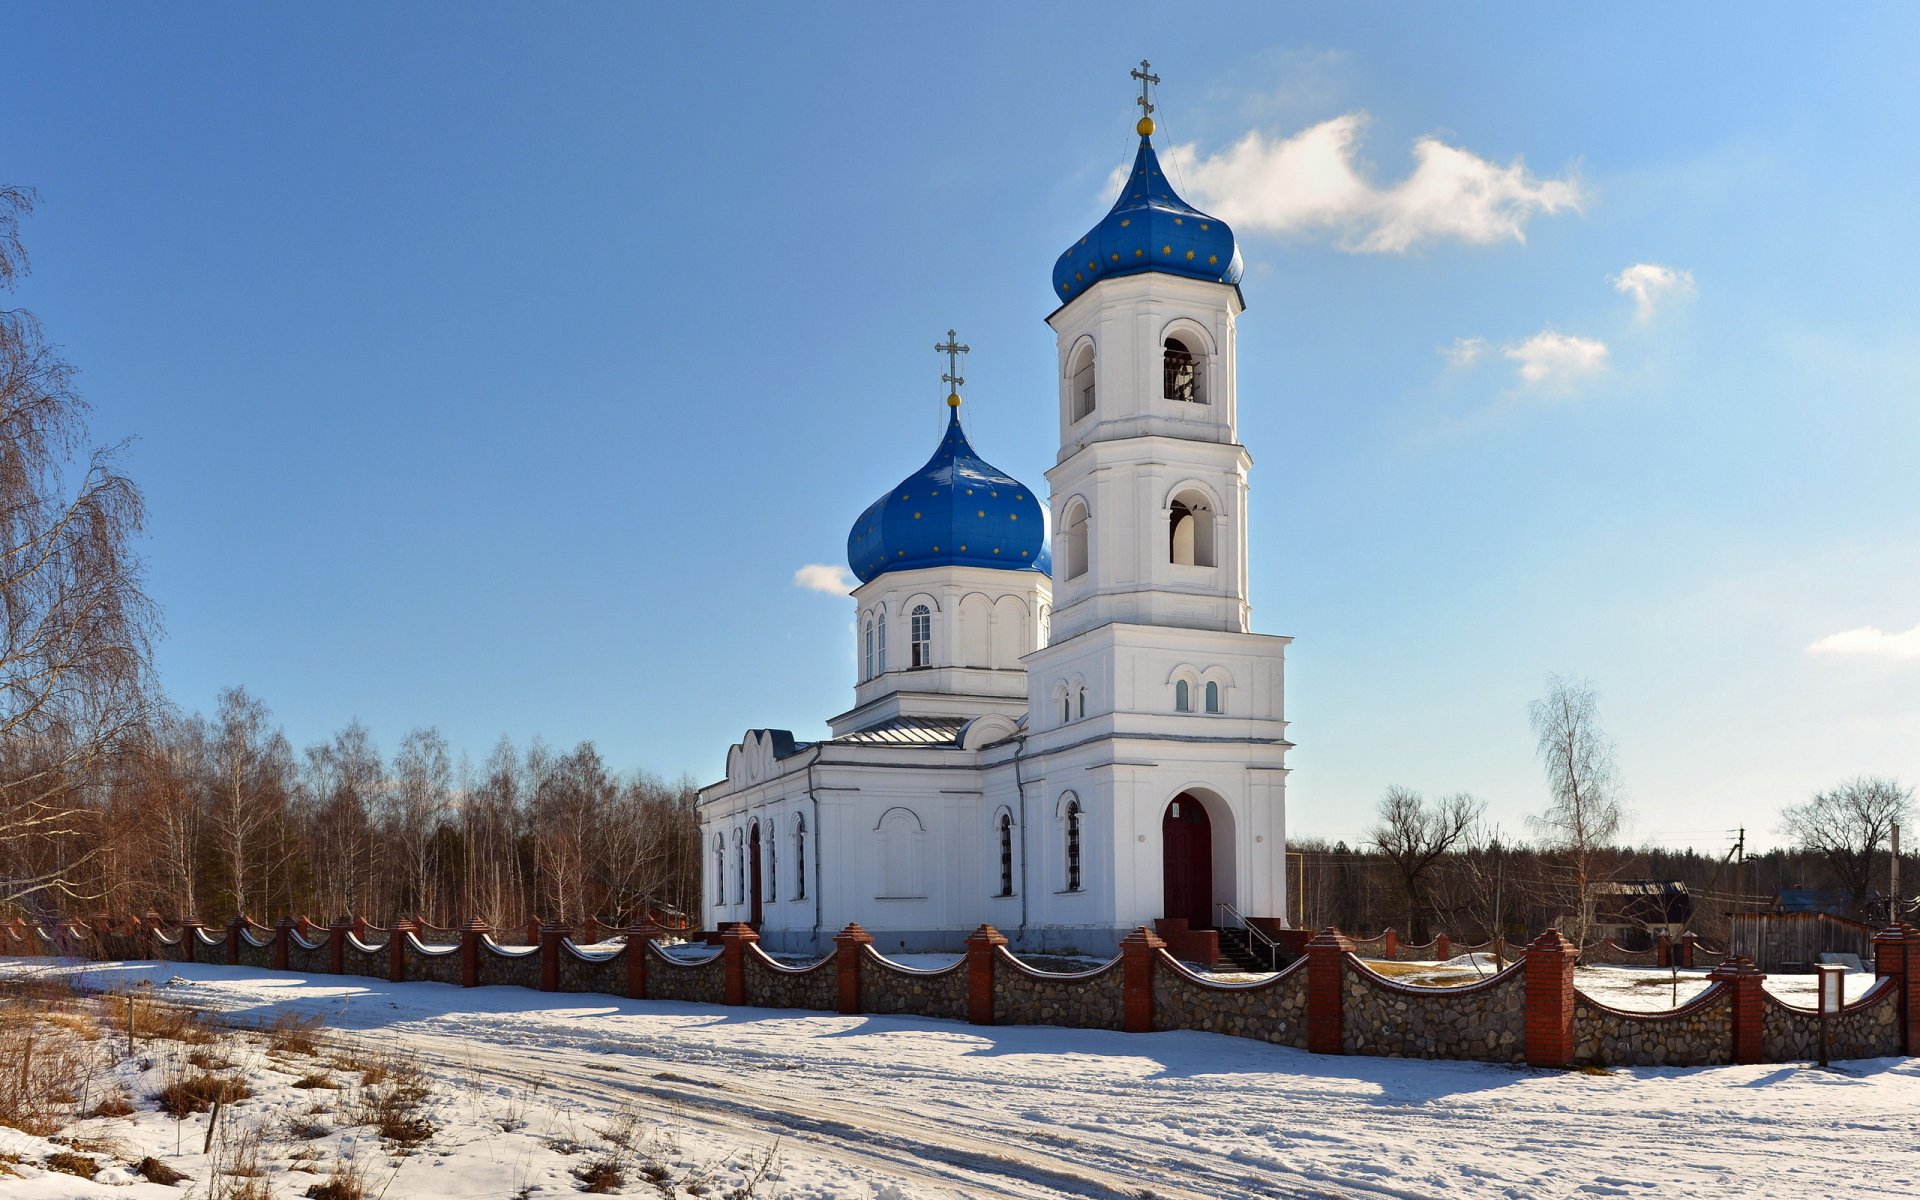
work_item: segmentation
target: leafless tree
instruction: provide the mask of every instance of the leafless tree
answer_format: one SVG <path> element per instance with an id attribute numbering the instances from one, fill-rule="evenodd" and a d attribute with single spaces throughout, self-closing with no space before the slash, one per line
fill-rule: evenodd
<path id="1" fill-rule="evenodd" d="M 1828 791 L 1818 792 L 1808 801 L 1783 807 L 1779 829 L 1801 849 L 1819 855 L 1837 883 L 1849 891 L 1854 912 L 1862 911 L 1866 895 L 1876 875 L 1876 865 L 1890 849 L 1891 827 L 1909 822 L 1914 793 L 1889 777 L 1860 776 Z"/>
<path id="2" fill-rule="evenodd" d="M 86 441 L 86 405 L 73 386 L 74 370 L 45 342 L 35 316 L 18 308 L 0 310 L 0 906 L 38 905 L 83 895 L 89 865 L 105 844 L 92 830 L 108 760 L 135 745 L 152 695 L 149 648 L 156 624 L 133 543 L 144 518 L 139 490 L 118 468 L 114 450 L 96 450 L 75 462 Z M 0 186 L 0 290 L 11 291 L 29 269 L 18 224 L 33 209 L 32 192 Z"/>
<path id="3" fill-rule="evenodd" d="M 1392 863 L 1406 904 L 1406 926 L 1410 940 L 1418 944 L 1430 940 L 1430 906 L 1427 883 L 1432 869 L 1441 857 L 1471 842 L 1486 806 L 1468 793 L 1457 793 L 1428 804 L 1417 791 L 1390 786 L 1379 802 L 1375 827 L 1370 836 L 1371 843 Z"/>
<path id="4" fill-rule="evenodd" d="M 269 725 L 270 715 L 264 703 L 237 687 L 221 692 L 219 710 L 206 741 L 209 758 L 209 822 L 224 887 L 217 900 L 221 911 L 231 904 L 234 912 L 247 912 L 250 906 L 260 914 L 272 914 L 277 899 L 276 884 L 286 883 L 277 876 L 292 854 L 284 827 L 292 753 L 283 734 Z"/>
<path id="5" fill-rule="evenodd" d="M 1548 782 L 1549 802 L 1546 813 L 1529 821 L 1555 855 L 1561 901 L 1570 915 L 1572 940 L 1584 947 L 1591 927 L 1590 885 L 1605 876 L 1609 853 L 1627 818 L 1618 782 L 1614 744 L 1599 727 L 1596 696 L 1589 682 L 1549 675 L 1546 695 L 1530 706 L 1531 723 Z"/>
<path id="6" fill-rule="evenodd" d="M 451 804 L 451 765 L 446 741 L 436 728 L 416 729 L 404 737 L 394 763 L 393 816 L 390 827 L 399 849 L 404 893 L 399 902 L 402 910 L 431 917 L 438 915 L 441 832 Z"/>

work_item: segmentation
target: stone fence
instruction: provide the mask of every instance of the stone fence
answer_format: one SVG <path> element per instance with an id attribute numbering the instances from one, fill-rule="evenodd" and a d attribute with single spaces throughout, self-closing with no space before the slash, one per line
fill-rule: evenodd
<path id="1" fill-rule="evenodd" d="M 1831 1058 L 1920 1054 L 1920 929 L 1894 925 L 1874 937 L 1877 980 L 1864 994 L 1829 1018 L 1766 995 L 1761 972 L 1738 957 L 1715 967 L 1705 992 L 1675 1010 L 1645 1012 L 1614 1009 L 1575 990 L 1576 949 L 1555 930 L 1511 952 L 1512 965 L 1478 984 L 1448 988 L 1406 986 L 1375 973 L 1336 929 L 1311 938 L 1299 959 L 1275 975 L 1242 984 L 1207 979 L 1181 964 L 1154 932 L 1141 927 L 1123 941 L 1117 959 L 1084 973 L 1036 971 L 1007 951 L 1007 939 L 989 925 L 968 936 L 963 960 L 941 970 L 915 970 L 883 958 L 857 923 L 835 936 L 835 952 L 807 966 L 784 965 L 759 949 L 757 934 L 744 923 L 723 927 L 711 954 L 690 961 L 663 950 L 660 927 L 645 923 L 620 931 L 624 945 L 576 942 L 567 926 L 542 926 L 529 949 L 502 945 L 479 920 L 425 941 L 411 921 L 378 930 L 343 922 L 324 928 L 291 919 L 269 928 L 238 917 L 218 932 L 196 922 L 170 925 L 157 920 L 0 924 L 0 955 L 191 962 L 468 987 L 498 985 L 699 1004 L 932 1017 L 982 1024 L 1038 1024 L 1135 1032 L 1194 1030 L 1250 1038 L 1322 1053 L 1450 1059 L 1565 1067 L 1577 1064 L 1686 1066 L 1804 1060 L 1818 1053 L 1823 1021 Z"/>

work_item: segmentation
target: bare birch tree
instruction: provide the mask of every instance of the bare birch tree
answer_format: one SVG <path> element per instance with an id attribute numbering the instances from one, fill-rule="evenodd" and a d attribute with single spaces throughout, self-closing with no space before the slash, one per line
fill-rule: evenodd
<path id="1" fill-rule="evenodd" d="M 93 828 L 103 771 L 111 757 L 132 747 L 148 715 L 153 610 L 142 589 L 142 569 L 133 544 L 145 515 L 140 491 L 119 471 L 114 450 L 96 450 L 75 462 L 86 441 L 86 404 L 73 387 L 74 370 L 47 344 L 32 313 L 0 308 L 0 906 L 44 905 L 84 895 L 86 869 L 105 844 Z M 21 188 L 0 187 L 0 290 L 11 291 L 29 269 L 18 222 L 32 210 L 33 194 Z"/>
<path id="2" fill-rule="evenodd" d="M 1561 898 L 1570 913 L 1572 941 L 1584 947 L 1591 927 L 1590 887 L 1604 876 L 1607 853 L 1622 830 L 1626 815 L 1618 783 L 1614 744 L 1599 727 L 1595 692 L 1587 681 L 1553 675 L 1548 678 L 1547 694 L 1530 707 L 1531 722 L 1548 782 L 1549 803 L 1545 814 L 1528 820 L 1554 854 L 1561 883 Z"/>

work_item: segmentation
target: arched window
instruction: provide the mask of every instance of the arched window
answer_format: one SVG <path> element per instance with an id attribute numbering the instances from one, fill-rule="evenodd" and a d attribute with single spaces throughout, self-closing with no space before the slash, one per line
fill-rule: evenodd
<path id="1" fill-rule="evenodd" d="M 797 884 L 795 899 L 803 901 L 806 897 L 807 878 L 806 853 L 807 831 L 804 815 L 796 816 L 794 837 Z"/>
<path id="2" fill-rule="evenodd" d="M 865 623 L 864 636 L 864 668 L 863 679 L 872 679 L 875 675 L 875 636 L 874 623 L 870 617 Z"/>
<path id="3" fill-rule="evenodd" d="M 1002 897 L 1013 896 L 1013 847 L 1012 820 L 1009 813 L 1002 812 L 997 823 L 1000 857 L 1000 887 L 998 895 Z"/>
<path id="4" fill-rule="evenodd" d="M 1088 569 L 1088 535 L 1089 513 L 1085 505 L 1076 501 L 1067 511 L 1063 538 L 1066 566 L 1066 578 L 1072 579 L 1084 576 Z"/>
<path id="5" fill-rule="evenodd" d="M 1195 491 L 1184 491 L 1174 498 L 1169 511 L 1169 562 L 1178 565 L 1211 567 L 1215 565 L 1214 544 L 1214 514 L 1205 496 Z"/>
<path id="6" fill-rule="evenodd" d="M 1064 819 L 1065 841 L 1066 890 L 1072 892 L 1080 891 L 1082 878 L 1081 852 L 1082 810 L 1076 797 L 1070 800 L 1066 806 Z"/>
<path id="7" fill-rule="evenodd" d="M 932 666 L 931 643 L 931 612 L 927 605 L 918 605 L 912 610 L 911 621 L 912 666 L 917 668 Z"/>
<path id="8" fill-rule="evenodd" d="M 778 870 L 778 860 L 777 847 L 778 843 L 777 826 L 777 819 L 770 822 L 769 831 L 766 841 L 767 876 L 764 889 L 765 899 L 773 902 L 778 900 L 777 874 Z"/>
<path id="9" fill-rule="evenodd" d="M 1059 696 L 1061 711 L 1061 720 L 1063 724 L 1072 721 L 1071 696 L 1063 690 Z"/>
<path id="10" fill-rule="evenodd" d="M 876 615 L 876 664 L 878 674 L 884 674 L 888 671 L 887 630 L 887 615 L 883 607 Z"/>
<path id="11" fill-rule="evenodd" d="M 1222 712 L 1220 686 L 1216 681 L 1207 681 L 1204 686 L 1204 709 L 1206 713 L 1218 714 Z"/>
<path id="12" fill-rule="evenodd" d="M 1091 344 L 1083 344 L 1075 355 L 1069 378 L 1069 390 L 1072 420 L 1077 422 L 1091 415 L 1096 407 L 1094 348 Z"/>
<path id="13" fill-rule="evenodd" d="M 1192 711 L 1192 699 L 1190 683 L 1186 680 L 1182 679 L 1175 682 L 1175 708 L 1177 712 L 1187 713 Z"/>
<path id="14" fill-rule="evenodd" d="M 1083 685 L 1078 689 L 1077 696 L 1077 714 L 1080 719 L 1086 718 L 1086 708 L 1087 690 Z"/>
<path id="15" fill-rule="evenodd" d="M 734 893 L 740 902 L 744 902 L 749 898 L 747 886 L 747 868 L 745 838 L 744 830 L 736 828 L 734 835 L 734 840 L 736 867 L 736 886 Z"/>
<path id="16" fill-rule="evenodd" d="M 716 833 L 713 840 L 715 901 L 716 905 L 724 905 L 726 901 L 725 876 L 725 852 L 723 835 Z"/>
<path id="17" fill-rule="evenodd" d="M 1177 337 L 1168 337 L 1163 344 L 1163 394 L 1166 399 L 1192 403 L 1205 403 L 1202 362 L 1187 340 Z"/>

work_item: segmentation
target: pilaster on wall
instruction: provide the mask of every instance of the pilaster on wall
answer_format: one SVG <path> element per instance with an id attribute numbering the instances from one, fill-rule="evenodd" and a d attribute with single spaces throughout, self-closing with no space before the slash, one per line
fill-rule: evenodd
<path id="1" fill-rule="evenodd" d="M 994 1000 L 996 950 L 1009 944 L 1008 939 L 990 924 L 983 924 L 965 939 L 966 951 L 968 996 L 968 1021 L 973 1024 L 990 1025 L 995 1023 Z"/>
<path id="2" fill-rule="evenodd" d="M 761 936 L 747 923 L 731 923 L 722 926 L 721 935 L 724 982 L 723 1003 L 736 1006 L 747 1004 L 745 965 L 746 946 L 759 942 Z"/>
<path id="3" fill-rule="evenodd" d="M 1762 1007 L 1764 975 L 1748 958 L 1736 957 L 1726 960 L 1708 974 L 1708 979 L 1727 983 L 1731 991 L 1732 1052 L 1735 1065 L 1765 1062 Z"/>
<path id="4" fill-rule="evenodd" d="M 626 929 L 626 953 L 628 980 L 628 997 L 632 999 L 645 999 L 647 995 L 647 972 L 650 946 L 662 931 L 658 925 L 650 920 L 643 918 Z"/>
<path id="5" fill-rule="evenodd" d="M 1138 927 L 1121 942 L 1123 999 L 1123 1031 L 1131 1033 L 1151 1032 L 1154 1027 L 1153 994 L 1153 975 L 1157 955 L 1166 948 L 1166 943 L 1151 930 L 1143 926 Z"/>
<path id="6" fill-rule="evenodd" d="M 548 924 L 538 930 L 541 961 L 541 991 L 551 992 L 558 991 L 560 943 L 573 932 L 570 926 L 562 924 Z"/>
<path id="7" fill-rule="evenodd" d="M 1527 1064 L 1540 1067 L 1565 1067 L 1571 1065 L 1575 1050 L 1574 1012 L 1575 1006 L 1574 968 L 1579 950 L 1557 930 L 1551 928 L 1528 946 L 1525 952 L 1525 1027 Z"/>
<path id="8" fill-rule="evenodd" d="M 1872 940 L 1875 956 L 1876 976 L 1895 979 L 1898 1009 L 1901 1053 L 1908 1055 L 1920 1054 L 1920 931 L 1905 923 L 1896 923 L 1876 934 Z"/>
<path id="9" fill-rule="evenodd" d="M 860 963 L 864 948 L 872 943 L 873 937 L 857 923 L 850 923 L 843 931 L 834 937 L 838 993 L 838 1011 L 843 1014 L 857 1014 L 862 1011 Z"/>
<path id="10" fill-rule="evenodd" d="M 1308 962 L 1307 1032 L 1309 1050 L 1316 1053 L 1343 1054 L 1343 991 L 1345 963 L 1353 948 L 1352 943 L 1334 927 L 1328 927 L 1306 944 L 1305 952 Z"/>

